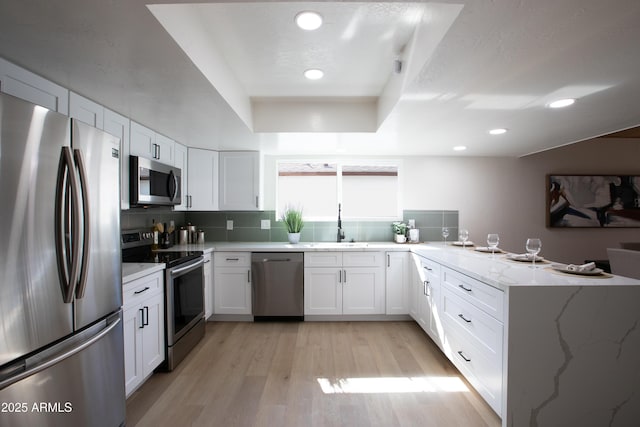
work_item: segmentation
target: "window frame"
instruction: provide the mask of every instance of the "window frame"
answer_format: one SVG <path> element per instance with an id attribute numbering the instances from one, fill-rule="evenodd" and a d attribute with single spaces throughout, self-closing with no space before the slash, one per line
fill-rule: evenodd
<path id="1" fill-rule="evenodd" d="M 343 194 L 342 171 L 344 166 L 395 166 L 397 169 L 397 201 L 396 212 L 394 216 L 362 217 L 353 217 L 345 216 L 343 211 L 341 220 L 346 221 L 373 222 L 385 222 L 402 220 L 403 216 L 403 204 L 401 187 L 403 187 L 402 160 L 395 158 L 390 159 L 360 158 L 356 159 L 340 158 L 329 158 L 319 157 L 317 158 L 284 158 L 276 159 L 275 164 L 275 211 L 276 221 L 280 221 L 281 212 L 279 204 L 279 168 L 281 163 L 325 163 L 337 165 L 337 187 L 336 192 L 338 203 L 343 204 Z M 337 219 L 338 206 L 334 207 L 336 212 L 334 216 L 320 216 L 304 215 L 304 206 L 302 206 L 305 221 L 320 222 L 335 222 Z"/>

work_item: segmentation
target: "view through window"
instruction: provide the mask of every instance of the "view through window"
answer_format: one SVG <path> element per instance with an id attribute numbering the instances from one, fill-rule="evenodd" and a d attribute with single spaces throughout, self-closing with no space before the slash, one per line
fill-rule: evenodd
<path id="1" fill-rule="evenodd" d="M 282 161 L 278 163 L 277 192 L 277 216 L 288 206 L 302 207 L 305 219 L 316 221 L 335 221 L 337 217 L 337 208 L 339 202 L 342 206 L 342 218 L 349 220 L 394 220 L 401 217 L 399 193 L 398 165 L 389 163 L 342 161 L 326 162 Z"/>

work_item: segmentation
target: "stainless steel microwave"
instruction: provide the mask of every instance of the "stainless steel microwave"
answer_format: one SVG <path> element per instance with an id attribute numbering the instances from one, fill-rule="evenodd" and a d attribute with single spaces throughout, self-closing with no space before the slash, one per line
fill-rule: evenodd
<path id="1" fill-rule="evenodd" d="M 158 205 L 169 206 L 181 204 L 181 169 L 138 156 L 130 156 L 130 204 L 137 206 L 143 206 Z"/>

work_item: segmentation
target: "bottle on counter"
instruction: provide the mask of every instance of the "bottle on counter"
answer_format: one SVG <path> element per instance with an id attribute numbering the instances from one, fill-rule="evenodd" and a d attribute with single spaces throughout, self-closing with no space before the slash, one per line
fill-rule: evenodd
<path id="1" fill-rule="evenodd" d="M 155 219 L 152 219 L 152 240 L 151 249 L 156 251 L 159 247 L 159 231 L 158 226 L 155 221 Z"/>

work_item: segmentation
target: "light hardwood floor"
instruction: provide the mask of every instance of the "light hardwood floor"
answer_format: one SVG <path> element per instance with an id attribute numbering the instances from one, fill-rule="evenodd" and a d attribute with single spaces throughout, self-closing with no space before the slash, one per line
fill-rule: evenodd
<path id="1" fill-rule="evenodd" d="M 270 322 L 255 323 L 208 322 L 204 339 L 172 373 L 156 373 L 127 400 L 127 426 L 380 426 L 500 426 L 500 419 L 466 382 L 417 324 L 410 322 Z M 443 391 L 450 385 L 469 391 Z M 421 386 L 422 390 L 407 391 L 407 386 Z M 437 380 L 446 377 L 444 387 Z M 364 384 L 364 389 L 352 389 Z"/>

